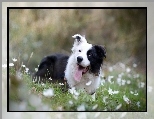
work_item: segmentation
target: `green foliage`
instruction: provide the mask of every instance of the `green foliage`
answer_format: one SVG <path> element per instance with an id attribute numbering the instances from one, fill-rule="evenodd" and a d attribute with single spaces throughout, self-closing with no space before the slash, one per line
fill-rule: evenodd
<path id="1" fill-rule="evenodd" d="M 21 100 L 27 102 L 27 108 L 24 110 L 30 110 L 37 111 L 39 106 L 35 106 L 30 103 L 29 98 L 31 98 L 31 95 L 36 95 L 38 100 L 41 99 L 40 104 L 39 103 L 36 105 L 48 105 L 48 108 L 44 108 L 47 109 L 42 111 L 98 111 L 146 111 L 146 77 L 142 74 L 137 73 L 135 69 L 133 68 L 132 68 L 128 71 L 127 69 L 122 71 L 118 70 L 111 71 L 107 73 L 105 80 L 102 76 L 101 82 L 101 86 L 99 87 L 94 95 L 90 95 L 85 92 L 81 90 L 77 90 L 76 93 L 72 93 L 69 91 L 64 92 L 61 87 L 61 85 L 57 83 L 55 84 L 45 83 L 47 84 L 41 83 L 43 84 L 32 82 L 31 78 L 28 73 L 23 73 L 21 79 L 17 79 L 15 72 L 12 67 L 11 69 L 10 67 L 10 73 L 11 77 L 10 78 L 11 82 L 10 91 L 10 96 L 9 96 L 11 103 L 16 102 L 19 106 L 21 102 Z M 53 91 L 53 95 L 49 97 L 44 95 L 43 92 L 48 89 L 52 89 Z M 37 102 L 37 100 L 33 100 L 34 102 Z M 18 91 L 22 92 L 23 93 L 19 93 Z M 118 66 L 117 69 L 119 69 Z M 19 84 L 17 85 L 14 84 Z"/>

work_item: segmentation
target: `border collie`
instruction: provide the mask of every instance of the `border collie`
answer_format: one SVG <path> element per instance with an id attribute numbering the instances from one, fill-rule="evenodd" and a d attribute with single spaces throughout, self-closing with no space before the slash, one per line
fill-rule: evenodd
<path id="1" fill-rule="evenodd" d="M 87 41 L 84 36 L 79 35 L 81 34 L 77 34 L 71 37 L 75 38 L 74 44 L 72 49 L 72 53 L 68 60 L 68 62 L 66 66 L 65 75 L 65 77 L 70 88 L 76 87 L 74 88 L 78 89 L 82 89 L 88 93 L 89 94 L 93 94 L 100 84 L 101 68 L 102 63 L 103 65 L 103 59 L 106 58 L 106 51 L 104 47 L 99 45 L 94 45 L 87 43 Z"/>

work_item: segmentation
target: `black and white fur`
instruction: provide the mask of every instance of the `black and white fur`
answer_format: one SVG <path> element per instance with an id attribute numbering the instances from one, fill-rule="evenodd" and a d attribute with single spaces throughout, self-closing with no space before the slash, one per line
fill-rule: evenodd
<path id="1" fill-rule="evenodd" d="M 97 88 L 98 88 L 100 84 L 101 68 L 102 63 L 103 65 L 103 60 L 106 56 L 106 52 L 105 48 L 99 45 L 94 45 L 87 43 L 87 41 L 84 36 L 82 36 L 78 34 L 77 34 L 71 37 L 75 38 L 75 40 L 73 45 L 72 52 L 71 56 L 69 57 L 65 72 L 65 77 L 70 88 L 74 87 L 77 89 L 82 89 L 86 91 L 86 92 L 90 94 L 94 93 Z"/>
<path id="2" fill-rule="evenodd" d="M 43 83 L 47 82 L 54 83 L 65 83 L 66 81 L 64 79 L 64 74 L 65 76 L 64 72 L 66 68 L 67 61 L 69 57 L 68 55 L 60 54 L 51 54 L 53 55 L 49 55 L 43 58 L 39 65 L 38 70 L 34 75 L 33 78 L 34 81 L 38 83 L 42 83 L 43 81 Z"/>

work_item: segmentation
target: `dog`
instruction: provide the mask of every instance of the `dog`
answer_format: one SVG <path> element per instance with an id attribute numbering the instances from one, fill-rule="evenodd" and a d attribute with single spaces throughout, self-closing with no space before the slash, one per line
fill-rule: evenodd
<path id="1" fill-rule="evenodd" d="M 89 94 L 93 94 L 99 86 L 100 84 L 102 72 L 101 67 L 103 65 L 103 61 L 105 57 L 106 59 L 106 49 L 102 46 L 89 44 L 85 38 L 85 36 L 81 36 L 80 34 L 75 34 L 75 35 L 71 37 L 75 38 L 75 39 L 72 50 L 72 53 L 68 60 L 66 67 L 65 74 L 65 79 L 66 79 L 69 86 L 71 88 L 75 87 L 75 89 L 81 89 L 85 91 Z"/>
<path id="2" fill-rule="evenodd" d="M 38 70 L 33 76 L 33 78 L 32 78 L 34 82 L 39 83 L 47 83 L 45 82 L 52 83 L 58 83 L 65 84 L 66 87 L 68 87 L 67 83 L 64 79 L 64 70 L 65 72 L 67 62 L 69 57 L 68 55 L 60 54 L 56 53 L 58 54 L 47 55 L 49 56 L 44 57 L 41 61 L 39 65 Z"/>

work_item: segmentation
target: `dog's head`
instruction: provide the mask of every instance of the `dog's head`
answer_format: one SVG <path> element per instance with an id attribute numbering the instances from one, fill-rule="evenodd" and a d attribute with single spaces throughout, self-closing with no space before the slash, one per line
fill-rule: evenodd
<path id="1" fill-rule="evenodd" d="M 74 39 L 75 37 L 75 39 L 72 50 L 74 57 L 75 55 L 75 60 L 77 64 L 83 67 L 86 67 L 90 65 L 90 61 L 88 59 L 87 55 L 87 51 L 92 48 L 92 44 L 87 43 L 87 39 L 86 41 L 85 36 L 81 36 L 80 34 L 75 34 L 77 35 L 72 36 Z"/>
<path id="2" fill-rule="evenodd" d="M 74 44 L 72 50 L 74 58 L 75 63 L 77 64 L 76 71 L 74 76 L 75 80 L 80 80 L 83 74 L 84 74 L 88 71 L 89 71 L 94 74 L 99 73 L 100 68 L 103 61 L 103 58 L 106 57 L 106 51 L 104 47 L 102 46 L 96 45 L 92 46 L 92 44 L 87 43 L 87 41 L 84 36 L 82 36 L 78 34 L 74 35 L 73 38 L 75 38 Z"/>

